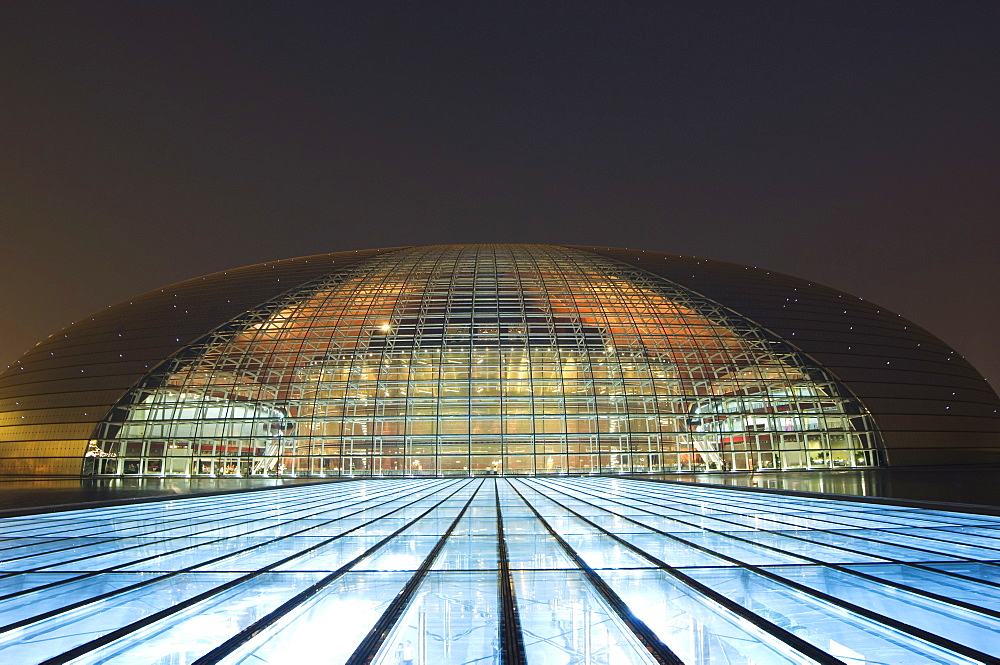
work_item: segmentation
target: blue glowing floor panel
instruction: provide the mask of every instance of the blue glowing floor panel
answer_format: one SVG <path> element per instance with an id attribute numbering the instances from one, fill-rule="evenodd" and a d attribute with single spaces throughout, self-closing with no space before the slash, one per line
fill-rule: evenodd
<path id="1" fill-rule="evenodd" d="M 846 663 L 850 665 L 999 662 L 1000 649 L 1000 517 L 877 504 L 609 478 L 515 479 L 493 478 L 362 480 L 0 519 L 0 663 L 256 664 L 370 663 L 400 665 L 515 663 L 606 665 L 625 663 Z"/>

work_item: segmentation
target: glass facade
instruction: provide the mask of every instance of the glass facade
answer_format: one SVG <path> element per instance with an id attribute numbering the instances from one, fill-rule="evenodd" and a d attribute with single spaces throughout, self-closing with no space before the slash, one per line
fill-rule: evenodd
<path id="1" fill-rule="evenodd" d="M 1000 516 L 617 478 L 476 478 L 368 479 L 0 518 L 0 663 L 112 663 L 119 665 L 330 663 L 412 665 L 484 663 L 580 664 L 669 663 L 705 664 L 818 663 L 862 664 L 995 663 L 1000 657 Z"/>
<path id="2" fill-rule="evenodd" d="M 91 475 L 238 476 L 432 476 L 654 473 L 677 471 L 836 468 L 878 465 L 879 439 L 863 406 L 825 370 L 763 328 L 690 289 L 624 262 L 568 247 L 480 245 L 413 248 L 383 253 L 299 286 L 252 309 L 181 349 L 127 392 L 98 426 L 88 448 L 84 472 Z"/>

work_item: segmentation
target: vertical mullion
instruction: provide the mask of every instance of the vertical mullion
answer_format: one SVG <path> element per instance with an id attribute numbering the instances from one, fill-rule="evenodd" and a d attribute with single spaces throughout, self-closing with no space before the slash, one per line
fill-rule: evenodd
<path id="1" fill-rule="evenodd" d="M 463 483 L 460 487 L 416 518 L 385 537 L 361 554 L 304 591 L 294 597 L 269 614 L 248 626 L 225 642 L 194 661 L 191 665 L 208 665 L 216 663 L 233 652 L 256 635 L 305 602 L 336 580 L 358 563 L 388 543 L 407 529 L 414 523 L 428 514 L 468 485 Z M 302 554 L 298 553 L 292 557 L 275 563 L 257 573 L 275 569 L 284 562 Z M 452 486 L 446 485 L 440 489 L 447 490 Z M 418 501 L 425 497 L 421 496 Z"/>
<path id="2" fill-rule="evenodd" d="M 498 559 L 499 565 L 498 575 L 499 595 L 501 610 L 500 624 L 501 662 L 507 665 L 524 665 L 527 661 L 515 595 L 514 584 L 510 571 L 508 555 L 504 534 L 502 511 L 499 494 L 499 483 L 504 482 L 510 485 L 508 480 L 494 479 L 494 486 L 497 516 Z"/>
<path id="3" fill-rule="evenodd" d="M 388 636 L 393 625 L 399 620 L 442 549 L 471 504 L 484 481 L 480 480 L 479 485 L 470 495 L 464 506 L 423 562 L 362 641 L 344 665 L 363 665 L 371 662 Z M 463 488 L 473 481 L 469 480 Z"/>
<path id="4" fill-rule="evenodd" d="M 715 602 L 817 662 L 832 665 L 838 664 L 842 661 L 785 629 L 775 625 L 696 580 L 583 516 L 550 496 L 546 496 L 549 500 L 583 521 L 596 531 L 610 537 L 627 549 L 637 553 L 649 560 L 662 570 L 700 594 Z M 652 529 L 653 531 L 724 559 L 734 565 L 805 594 L 830 603 L 854 615 L 867 618 L 939 647 L 974 659 L 978 662 L 990 662 L 990 657 L 977 650 L 939 636 L 891 617 L 885 616 L 785 578 L 761 567 L 747 564 L 735 558 L 703 546 L 680 539 L 671 534 Z M 624 520 L 635 521 L 626 516 L 621 516 Z M 706 532 L 718 533 L 704 528 Z M 591 502 L 585 501 L 588 505 L 595 506 Z"/>
<path id="5" fill-rule="evenodd" d="M 46 665 L 57 665 L 74 659 L 212 597 L 271 571 L 308 551 L 314 550 L 344 535 L 340 534 L 254 571 L 241 576 L 139 620 L 120 627 L 92 640 L 42 662 Z M 194 662 L 199 665 L 216 662 L 265 627 L 338 578 L 356 563 L 376 550 L 408 528 L 408 523 L 377 543 L 350 562 L 300 593 L 274 611 L 253 624 Z M 201 562 L 177 571 L 76 603 L 20 623 L 36 623 L 40 617 L 49 617 L 64 613 L 77 606 L 81 606 L 142 587 L 157 583 L 184 573 L 190 573 L 197 568 L 231 555 L 225 554 L 206 562 Z M 449 497 L 459 492 L 460 488 L 451 493 Z M 436 506 L 427 510 L 424 515 L 433 510 Z M 12 628 L 13 624 L 4 630 Z"/>
<path id="6" fill-rule="evenodd" d="M 512 488 L 525 503 L 539 521 L 584 574 L 590 584 L 630 630 L 650 655 L 659 663 L 666 665 L 683 665 L 683 661 L 666 646 L 652 630 L 629 610 L 627 605 L 551 526 L 529 501 L 525 498 L 519 490 L 511 484 Z"/>

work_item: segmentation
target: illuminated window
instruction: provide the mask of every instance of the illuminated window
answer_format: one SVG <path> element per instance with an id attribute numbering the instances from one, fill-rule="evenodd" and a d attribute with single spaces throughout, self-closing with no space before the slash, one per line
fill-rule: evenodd
<path id="1" fill-rule="evenodd" d="M 184 349 L 129 392 L 98 428 L 99 473 L 171 475 L 302 475 L 323 476 L 616 473 L 853 467 L 875 465 L 876 434 L 863 408 L 833 378 L 786 343 L 710 300 L 644 270 L 578 250 L 552 247 L 479 245 L 414 248 L 379 255 L 266 303 Z"/>

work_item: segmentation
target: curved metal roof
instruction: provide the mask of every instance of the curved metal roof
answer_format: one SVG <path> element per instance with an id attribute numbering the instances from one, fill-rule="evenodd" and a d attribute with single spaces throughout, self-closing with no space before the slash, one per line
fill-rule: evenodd
<path id="1" fill-rule="evenodd" d="M 739 314 L 785 340 L 834 375 L 864 403 L 881 431 L 890 465 L 1000 462 L 1000 400 L 980 374 L 941 340 L 899 315 L 845 293 L 790 276 L 755 268 L 693 257 L 627 249 L 577 247 L 583 250 L 647 271 L 693 291 Z M 196 278 L 137 296 L 72 324 L 38 344 L 0 376 L 0 441 L 3 473 L 79 473 L 79 460 L 97 425 L 121 396 L 172 354 L 251 309 L 307 283 L 353 267 L 367 259 L 402 247 L 326 254 L 263 263 Z"/>

